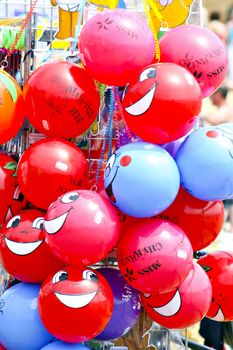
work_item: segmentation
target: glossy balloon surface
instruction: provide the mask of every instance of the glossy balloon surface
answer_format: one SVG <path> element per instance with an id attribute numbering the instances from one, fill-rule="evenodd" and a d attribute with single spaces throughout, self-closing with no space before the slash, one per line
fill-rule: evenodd
<path id="1" fill-rule="evenodd" d="M 44 281 L 49 274 L 54 272 L 63 266 L 64 264 L 55 257 L 45 241 L 45 235 L 43 231 L 44 217 L 44 212 L 35 209 L 31 209 L 22 212 L 8 221 L 1 229 L 0 250 L 0 259 L 2 264 L 8 273 L 21 281 L 31 283 L 39 283 Z"/>
<path id="2" fill-rule="evenodd" d="M 197 81 L 202 91 L 203 98 L 204 97 L 211 95 L 223 82 L 226 76 L 228 63 L 226 50 L 224 42 L 212 31 L 205 27 L 193 25 L 185 25 L 169 30 L 160 41 L 161 56 L 160 61 L 163 62 L 172 62 L 178 64 L 191 72 Z"/>
<path id="3" fill-rule="evenodd" d="M 139 71 L 136 75 L 132 76 L 125 90 L 123 102 L 125 120 L 130 128 L 141 140 L 157 144 L 164 144 L 178 139 L 187 134 L 193 128 L 197 121 L 197 117 L 201 110 L 202 102 L 201 91 L 194 77 L 184 68 L 172 63 L 160 63 L 145 67 Z"/>
<path id="4" fill-rule="evenodd" d="M 95 192 L 87 190 L 81 190 L 79 191 L 71 191 L 60 197 L 50 206 L 45 216 L 45 226 L 46 240 L 50 248 L 56 256 L 66 263 L 73 265 L 78 265 L 81 263 L 87 265 L 98 262 L 106 257 L 117 244 L 119 237 L 119 222 L 116 210 L 107 199 Z"/>
<path id="5" fill-rule="evenodd" d="M 45 281 L 41 288 L 39 296 L 39 310 L 42 321 L 49 332 L 59 339 L 64 341 L 73 343 L 86 341 L 95 337 L 102 331 L 108 322 L 111 316 L 113 307 L 113 298 L 111 289 L 107 282 L 101 274 L 87 267 L 67 267 L 51 276 Z"/>
<path id="6" fill-rule="evenodd" d="M 40 208 L 47 210 L 48 206 L 62 194 L 70 190 L 80 188 L 82 187 L 87 175 L 87 162 L 81 150 L 73 144 L 65 140 L 54 138 L 47 138 L 35 143 L 26 149 L 21 158 L 18 165 L 18 169 L 17 173 L 19 185 L 24 195 L 31 203 Z"/>
<path id="7" fill-rule="evenodd" d="M 125 86 L 131 78 L 132 74 L 136 73 L 141 68 L 153 62 L 155 51 L 155 43 L 152 32 L 144 19 L 133 12 L 119 9 L 113 10 L 106 10 L 97 14 L 88 20 L 84 26 L 80 34 L 79 46 L 81 59 L 83 64 L 92 77 L 99 82 L 109 85 Z"/>
<path id="8" fill-rule="evenodd" d="M 163 220 L 154 219 L 142 220 L 128 229 L 120 240 L 118 247 L 118 262 L 120 270 L 127 282 L 135 288 L 146 293 L 159 293 L 172 290 L 178 287 L 181 282 L 185 279 L 192 266 L 192 257 L 193 251 L 190 243 L 184 232 L 180 228 L 174 224 Z"/>
<path id="9" fill-rule="evenodd" d="M 69 138 L 81 135 L 90 127 L 98 115 L 99 103 L 99 95 L 94 80 L 89 76 L 85 70 L 74 64 L 64 61 L 52 61 L 41 66 L 34 71 L 27 81 L 24 87 L 24 97 L 26 106 L 27 116 L 32 125 L 39 131 L 49 137 L 56 137 Z"/>

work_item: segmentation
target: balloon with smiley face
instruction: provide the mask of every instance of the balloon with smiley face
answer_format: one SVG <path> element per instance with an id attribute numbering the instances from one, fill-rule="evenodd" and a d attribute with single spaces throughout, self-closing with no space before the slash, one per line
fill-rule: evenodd
<path id="1" fill-rule="evenodd" d="M 104 179 L 105 185 L 105 189 L 112 203 L 120 210 L 127 215 L 144 218 L 153 216 L 165 210 L 174 200 L 178 192 L 180 183 L 178 170 L 174 160 L 167 151 L 156 145 L 142 142 L 137 142 L 120 147 L 109 159 L 105 171 Z"/>
<path id="2" fill-rule="evenodd" d="M 1 231 L 0 248 L 0 260 L 7 272 L 16 278 L 24 282 L 33 283 L 43 282 L 49 274 L 54 272 L 61 268 L 64 264 L 53 255 L 45 241 L 45 235 L 43 231 L 44 213 L 38 210 L 31 209 L 25 211 L 14 217 L 3 226 Z"/>
<path id="3" fill-rule="evenodd" d="M 211 284 L 205 272 L 197 263 L 194 263 L 189 273 L 183 282 L 179 286 L 179 287 L 170 293 L 158 294 L 142 294 L 141 298 L 144 308 L 152 320 L 167 328 L 178 329 L 186 328 L 200 321 L 207 313 L 211 302 L 212 292 Z"/>
<path id="4" fill-rule="evenodd" d="M 230 198 L 233 196 L 233 123 L 228 123 L 226 124 L 222 124 L 215 127 L 204 127 L 194 132 L 187 138 L 178 151 L 176 157 L 176 161 L 180 171 L 181 179 L 181 185 L 193 196 L 206 201 L 215 200 L 222 200 Z"/>
<path id="5" fill-rule="evenodd" d="M 211 252 L 200 258 L 198 262 L 202 268 L 206 271 L 212 285 L 213 295 L 212 301 L 209 309 L 207 315 L 207 317 L 220 322 L 233 320 L 233 305 L 232 301 L 233 289 L 233 251 L 217 251 L 215 252 Z"/>
<path id="6" fill-rule="evenodd" d="M 178 139 L 187 134 L 193 127 L 197 121 L 197 117 L 201 110 L 202 100 L 201 91 L 194 77 L 185 69 L 175 64 L 169 63 L 157 64 L 148 66 L 140 71 L 129 83 L 126 88 L 123 100 L 124 114 L 127 124 L 132 131 L 140 138 L 145 141 L 157 144 L 164 144 Z"/>
<path id="7" fill-rule="evenodd" d="M 11 157 L 4 153 L 0 153 L 0 206 L 1 210 L 0 211 L 0 224 L 6 222 L 15 215 L 21 210 L 25 208 L 27 203 L 23 195 L 18 186 L 16 176 L 16 172 L 17 164 Z"/>
<path id="8" fill-rule="evenodd" d="M 118 245 L 118 250 L 117 254 L 119 267 L 122 274 L 128 283 L 136 289 L 142 292 L 149 293 L 161 293 L 168 292 L 176 288 L 186 277 L 192 266 L 193 251 L 190 243 L 184 232 L 176 225 L 165 220 L 153 219 L 145 219 L 136 224 L 132 225 L 121 238 Z"/>
<path id="9" fill-rule="evenodd" d="M 64 341 L 73 343 L 86 341 L 95 337 L 104 329 L 110 319 L 113 308 L 113 297 L 111 289 L 104 277 L 99 273 L 91 269 L 83 267 L 73 267 L 69 266 L 49 277 L 42 286 L 39 295 L 39 311 L 43 324 L 49 332 L 57 338 Z"/>
<path id="10" fill-rule="evenodd" d="M 108 254 L 117 244 L 119 237 L 119 221 L 116 210 L 107 199 L 95 192 L 87 190 L 81 190 L 79 191 L 71 191 L 60 197 L 50 206 L 45 216 L 45 223 L 44 227 L 46 234 L 46 240 L 55 255 L 66 263 L 73 265 L 78 265 L 81 263 L 88 265 L 99 261 L 105 258 Z"/>

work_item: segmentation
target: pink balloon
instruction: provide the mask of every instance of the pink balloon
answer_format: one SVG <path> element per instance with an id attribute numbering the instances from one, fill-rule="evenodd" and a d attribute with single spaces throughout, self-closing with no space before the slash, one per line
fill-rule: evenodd
<path id="1" fill-rule="evenodd" d="M 160 62 L 169 62 L 178 64 L 188 69 L 194 76 L 197 80 L 202 91 L 203 97 L 209 96 L 221 85 L 227 74 L 227 56 L 224 44 L 215 33 L 206 28 L 189 24 L 188 26 L 181 26 L 170 30 L 161 38 L 160 43 L 161 57 Z"/>
<path id="2" fill-rule="evenodd" d="M 212 289 L 210 281 L 206 273 L 197 263 L 193 263 L 193 266 L 185 280 L 180 285 L 177 289 L 171 292 L 162 294 L 142 295 L 141 298 L 144 308 L 152 320 L 167 328 L 180 329 L 186 328 L 200 321 L 207 313 L 210 306 L 212 295 Z"/>
<path id="3" fill-rule="evenodd" d="M 120 270 L 122 274 L 129 284 L 138 290 L 147 293 L 158 293 L 167 292 L 177 288 L 180 283 L 185 279 L 192 266 L 192 259 L 193 253 L 190 242 L 185 234 L 179 227 L 174 224 L 164 220 L 154 219 L 146 219 L 130 226 L 123 236 L 120 239 L 118 247 L 118 262 Z"/>
<path id="4" fill-rule="evenodd" d="M 120 86 L 126 85 L 130 79 L 132 74 L 136 73 L 140 69 L 153 62 L 155 51 L 155 43 L 152 32 L 144 19 L 132 12 L 120 9 L 114 10 L 107 10 L 91 17 L 81 31 L 79 44 L 80 56 L 83 64 L 92 77 L 98 81 L 109 85 Z"/>

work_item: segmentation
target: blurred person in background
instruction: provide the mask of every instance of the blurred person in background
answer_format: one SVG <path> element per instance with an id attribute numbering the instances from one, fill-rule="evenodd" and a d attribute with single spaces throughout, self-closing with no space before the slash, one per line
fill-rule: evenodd
<path id="1" fill-rule="evenodd" d="M 226 45 L 228 37 L 228 32 L 226 24 L 223 23 L 221 19 L 221 15 L 220 12 L 216 11 L 214 11 L 210 13 L 208 27 L 211 31 L 213 31 Z"/>

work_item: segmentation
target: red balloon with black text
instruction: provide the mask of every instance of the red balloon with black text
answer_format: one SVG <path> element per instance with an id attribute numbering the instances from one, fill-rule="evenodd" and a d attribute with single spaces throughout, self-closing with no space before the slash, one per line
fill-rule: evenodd
<path id="1" fill-rule="evenodd" d="M 72 189 L 82 188 L 85 184 L 87 176 L 87 162 L 81 150 L 76 146 L 68 141 L 56 138 L 46 138 L 35 143 L 26 149 L 19 161 L 17 175 L 19 185 L 23 193 L 30 203 L 39 208 L 47 209 L 50 204 L 57 199 L 58 196 Z"/>
<path id="2" fill-rule="evenodd" d="M 156 217 L 171 221 L 175 223 L 184 230 L 192 245 L 194 251 L 197 251 L 206 247 L 214 241 L 220 232 L 224 222 L 224 206 L 222 201 L 204 201 L 192 196 L 181 187 L 175 200 L 170 207 Z"/>
<path id="3" fill-rule="evenodd" d="M 126 281 L 136 289 L 142 292 L 149 293 L 156 293 L 167 292 L 177 288 L 180 283 L 185 279 L 192 266 L 192 261 L 193 251 L 190 243 L 187 237 L 180 227 L 174 224 L 163 220 L 155 219 L 140 220 L 140 222 L 131 226 L 120 239 L 118 247 L 118 262 L 120 270 Z"/>
<path id="4" fill-rule="evenodd" d="M 201 89 L 203 97 L 206 97 L 210 95 L 223 83 L 226 76 L 227 75 L 228 61 L 225 43 L 212 31 L 204 26 L 194 25 L 184 25 L 169 30 L 160 40 L 160 49 L 161 53 L 160 62 L 170 62 L 178 64 L 188 70 L 194 77 L 198 83 Z"/>
<path id="5" fill-rule="evenodd" d="M 22 212 L 12 218 L 2 227 L 0 243 L 0 259 L 3 266 L 8 273 L 19 280 L 29 283 L 39 283 L 44 281 L 47 276 L 63 266 L 64 264 L 55 257 L 45 241 L 45 235 L 43 231 L 44 216 L 44 212 L 35 209 L 31 209 Z"/>
<path id="6" fill-rule="evenodd" d="M 113 298 L 112 291 L 109 284 L 103 276 L 95 270 L 88 267 L 74 267 L 68 266 L 48 277 L 41 287 L 38 302 L 38 307 L 41 319 L 47 330 L 55 337 L 66 342 L 74 343 L 87 341 L 97 336 L 105 327 L 111 318 L 113 307 Z"/>
<path id="7" fill-rule="evenodd" d="M 27 81 L 24 87 L 24 97 L 27 108 L 26 113 L 29 120 L 36 129 L 47 136 L 54 137 L 71 138 L 82 134 L 92 125 L 98 114 L 100 100 L 98 91 L 94 81 L 83 68 L 69 62 L 63 61 L 53 61 L 43 65 L 34 71 Z"/>
<path id="8" fill-rule="evenodd" d="M 157 144 L 162 144 L 171 142 L 180 138 L 188 133 L 195 125 L 202 106 L 202 97 L 200 88 L 194 77 L 184 68 L 172 63 L 160 63 L 145 67 L 133 76 L 126 87 L 123 99 L 123 109 L 126 122 L 129 127 L 141 140 Z"/>
<path id="9" fill-rule="evenodd" d="M 168 293 L 158 294 L 142 294 L 141 299 L 146 312 L 147 312 L 151 319 L 162 326 L 167 328 L 178 329 L 183 329 L 195 324 L 201 320 L 207 313 L 211 302 L 212 292 L 211 284 L 208 277 L 205 272 L 197 263 L 193 263 L 192 267 L 184 281 L 175 290 Z"/>
<path id="10" fill-rule="evenodd" d="M 224 321 L 233 321 L 233 305 L 232 301 L 233 289 L 233 251 L 217 251 L 215 252 L 211 252 L 201 258 L 198 262 L 200 265 L 206 272 L 210 280 L 212 286 L 213 294 L 211 304 L 207 314 L 207 317 L 215 321 L 223 322 Z"/>
<path id="11" fill-rule="evenodd" d="M 0 153 L 0 224 L 2 224 L 10 219 L 20 211 L 26 207 L 26 201 L 23 194 L 22 194 L 17 183 L 16 172 L 17 164 L 11 157 L 4 153 Z"/>

